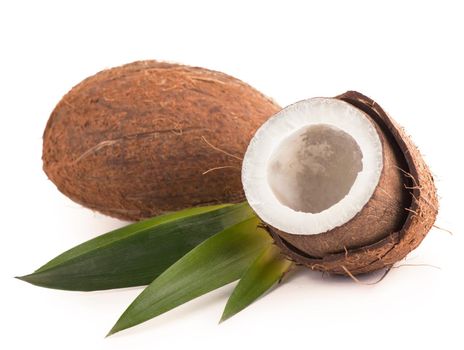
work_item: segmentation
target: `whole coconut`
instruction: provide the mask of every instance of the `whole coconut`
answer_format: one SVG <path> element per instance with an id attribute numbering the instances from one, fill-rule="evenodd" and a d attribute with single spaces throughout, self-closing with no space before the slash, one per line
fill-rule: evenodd
<path id="1" fill-rule="evenodd" d="M 43 137 L 43 169 L 61 192 L 80 204 L 108 215 L 127 220 L 137 220 L 190 207 L 220 203 L 241 201 L 244 197 L 240 177 L 241 159 L 254 132 L 266 119 L 280 109 L 278 105 L 245 83 L 228 75 L 202 68 L 152 61 L 142 61 L 106 70 L 84 80 L 63 97 L 50 116 Z"/>

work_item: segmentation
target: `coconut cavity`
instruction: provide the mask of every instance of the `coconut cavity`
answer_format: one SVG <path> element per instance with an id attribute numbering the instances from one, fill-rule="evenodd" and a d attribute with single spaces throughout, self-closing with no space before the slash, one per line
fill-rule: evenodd
<path id="1" fill-rule="evenodd" d="M 272 117 L 258 129 L 248 148 L 243 162 L 242 181 L 248 202 L 263 221 L 284 232 L 294 235 L 317 235 L 343 225 L 354 217 L 370 199 L 379 181 L 383 166 L 383 149 L 381 140 L 375 127 L 364 112 L 340 100 L 329 98 L 315 98 L 299 102 L 284 109 Z"/>
<path id="2" fill-rule="evenodd" d="M 319 124 L 301 128 L 289 136 L 281 142 L 270 158 L 267 173 L 269 184 L 274 194 L 282 204 L 296 211 L 307 213 L 318 213 L 333 206 L 348 194 L 363 166 L 362 161 L 363 156 L 360 148 L 352 136 L 334 126 L 325 124 Z"/>

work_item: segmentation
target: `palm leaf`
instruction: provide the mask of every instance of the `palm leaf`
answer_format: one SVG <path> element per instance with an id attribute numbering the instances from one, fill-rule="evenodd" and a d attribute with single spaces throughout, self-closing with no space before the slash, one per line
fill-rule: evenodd
<path id="1" fill-rule="evenodd" d="M 109 333 L 109 335 L 139 324 L 168 311 L 186 302 L 240 278 L 249 266 L 260 253 L 271 241 L 267 233 L 262 229 L 257 227 L 259 222 L 257 218 L 253 218 L 225 230 L 208 239 L 188 253 L 164 272 L 145 289 L 126 310 Z"/>
<path id="2" fill-rule="evenodd" d="M 291 268 L 292 262 L 282 256 L 279 248 L 274 245 L 270 245 L 252 264 L 242 277 L 234 290 L 227 303 L 221 319 L 221 322 L 229 318 L 245 308 L 268 290 L 281 279 L 284 274 Z"/>
<path id="3" fill-rule="evenodd" d="M 247 203 L 235 205 L 226 205 L 195 208 L 161 216 L 126 226 L 103 235 L 79 245 L 55 258 L 31 274 L 19 278 L 30 283 L 40 286 L 59 289 L 87 291 L 146 285 L 150 283 L 171 265 L 184 255 L 203 241 L 226 228 L 248 219 L 255 217 Z"/>

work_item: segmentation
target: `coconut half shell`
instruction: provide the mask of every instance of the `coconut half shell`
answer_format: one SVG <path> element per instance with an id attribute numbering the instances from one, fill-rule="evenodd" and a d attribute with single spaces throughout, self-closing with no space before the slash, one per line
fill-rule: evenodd
<path id="1" fill-rule="evenodd" d="M 278 105 L 244 82 L 222 73 L 201 68 L 154 61 L 142 61 L 103 71 L 83 81 L 66 94 L 51 114 L 43 136 L 43 169 L 60 191 L 78 203 L 105 214 L 127 220 L 138 220 L 164 213 L 202 205 L 236 202 L 244 199 L 240 176 L 241 159 L 254 132 L 266 119 L 281 109 Z"/>
<path id="2" fill-rule="evenodd" d="M 355 275 L 390 267 L 396 262 L 402 259 L 411 251 L 417 247 L 432 227 L 438 211 L 438 203 L 433 178 L 419 151 L 405 132 L 376 102 L 358 92 L 350 91 L 336 97 L 364 111 L 375 124 L 381 138 L 384 150 L 384 169 L 378 187 L 371 199 L 354 219 L 344 225 L 328 232 L 308 236 L 287 234 L 264 223 L 275 242 L 286 256 L 297 263 L 313 269 L 336 274 Z"/>

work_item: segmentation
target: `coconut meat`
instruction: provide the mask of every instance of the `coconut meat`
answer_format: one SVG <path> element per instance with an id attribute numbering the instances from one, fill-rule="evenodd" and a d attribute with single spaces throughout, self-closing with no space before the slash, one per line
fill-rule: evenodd
<path id="1" fill-rule="evenodd" d="M 298 234 L 316 234 L 328 231 L 347 222 L 355 216 L 369 200 L 378 184 L 383 165 L 383 155 L 381 142 L 375 127 L 363 111 L 343 101 L 331 98 L 314 98 L 299 102 L 286 108 L 268 120 L 256 133 L 245 154 L 242 171 L 242 181 L 248 202 L 262 220 L 268 224 L 287 233 Z"/>

